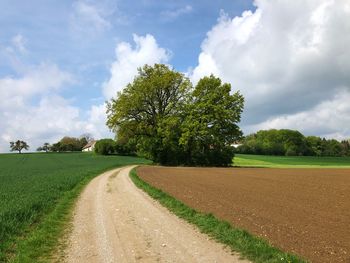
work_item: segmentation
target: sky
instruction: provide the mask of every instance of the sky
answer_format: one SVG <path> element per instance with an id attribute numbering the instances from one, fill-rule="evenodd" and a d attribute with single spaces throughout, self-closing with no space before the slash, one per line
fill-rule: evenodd
<path id="1" fill-rule="evenodd" d="M 165 63 L 189 77 L 194 84 L 203 76 L 213 74 L 232 85 L 233 92 L 238 90 L 245 96 L 245 108 L 240 126 L 246 135 L 261 129 L 280 128 L 296 129 L 307 135 L 315 135 L 328 138 L 345 139 L 350 138 L 350 3 L 346 0 L 252 0 L 194 0 L 190 1 L 150 0 L 89 0 L 61 1 L 33 0 L 29 1 L 11 0 L 0 0 L 0 152 L 8 152 L 10 141 L 21 139 L 27 141 L 33 151 L 45 142 L 54 143 L 64 136 L 78 136 L 85 133 L 91 133 L 96 139 L 113 136 L 106 126 L 105 102 L 116 96 L 133 78 L 137 72 L 137 68 L 146 64 Z"/>

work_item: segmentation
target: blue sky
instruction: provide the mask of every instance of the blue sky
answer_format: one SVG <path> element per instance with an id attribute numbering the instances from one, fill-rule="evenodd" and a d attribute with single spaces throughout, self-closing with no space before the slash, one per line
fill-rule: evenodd
<path id="1" fill-rule="evenodd" d="M 65 135 L 78 136 L 87 131 L 97 138 L 112 136 L 105 126 L 104 101 L 109 99 L 131 81 L 138 67 L 146 63 L 166 63 L 187 74 L 194 83 L 201 77 L 212 73 L 231 83 L 234 90 L 240 90 L 246 98 L 246 106 L 241 125 L 245 133 L 268 128 L 285 128 L 298 129 L 305 133 L 341 139 L 350 137 L 349 117 L 350 81 L 348 74 L 350 67 L 350 52 L 346 47 L 350 46 L 350 6 L 347 0 L 334 1 L 322 0 L 293 1 L 281 0 L 277 1 L 259 0 L 254 2 L 246 0 L 228 1 L 158 1 L 154 0 L 126 1 L 117 0 L 31 1 L 1 0 L 0 5 L 0 123 L 0 153 L 8 150 L 8 141 L 23 138 L 35 147 L 46 141 L 53 143 Z"/>
<path id="2" fill-rule="evenodd" d="M 239 15 L 242 11 L 253 7 L 251 2 L 245 0 L 235 1 L 105 1 L 6 1 L 1 1 L 0 18 L 1 29 L 0 38 L 1 46 L 9 46 L 13 37 L 19 34 L 23 36 L 26 54 L 20 56 L 21 63 L 28 65 L 34 65 L 46 61 L 56 64 L 61 69 L 73 74 L 77 82 L 62 92 L 63 96 L 77 98 L 76 105 L 87 111 L 90 106 L 90 99 L 102 98 L 99 85 L 109 77 L 109 65 L 114 61 L 114 50 L 117 43 L 123 41 L 132 42 L 133 34 L 142 35 L 150 34 L 154 36 L 160 46 L 164 47 L 172 53 L 170 62 L 177 70 L 184 71 L 194 66 L 200 51 L 200 46 L 208 31 L 216 22 L 222 10 L 231 15 Z M 83 3 L 92 8 L 98 10 L 100 17 L 106 21 L 105 25 L 94 25 L 95 21 L 78 16 L 76 10 L 78 3 Z M 1 59 L 0 76 L 20 74 L 8 59 Z"/>

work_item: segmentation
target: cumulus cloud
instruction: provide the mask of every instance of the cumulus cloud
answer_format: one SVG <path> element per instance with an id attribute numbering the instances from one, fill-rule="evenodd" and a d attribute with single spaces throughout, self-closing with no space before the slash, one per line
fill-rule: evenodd
<path id="1" fill-rule="evenodd" d="M 56 141 L 63 136 L 78 130 L 79 122 L 79 110 L 71 105 L 62 97 L 55 95 L 45 96 L 41 98 L 38 105 L 22 104 L 24 105 L 12 109 L 4 108 L 0 117 L 1 122 L 0 152 L 9 151 L 9 141 L 20 139 L 27 141 L 31 147 L 31 150 L 35 150 L 37 147 L 45 142 L 52 142 Z"/>
<path id="2" fill-rule="evenodd" d="M 114 134 L 107 128 L 106 123 L 107 119 L 106 110 L 106 103 L 99 105 L 92 105 L 91 108 L 88 113 L 89 117 L 85 124 L 84 125 L 84 130 L 89 133 L 94 134 L 92 135 L 96 138 L 106 138 L 106 137 L 110 138 L 114 137 Z"/>
<path id="3" fill-rule="evenodd" d="M 246 128 L 252 132 L 261 129 L 282 128 L 303 130 L 306 135 L 314 135 L 316 134 L 322 137 L 335 138 L 340 140 L 349 137 L 350 131 L 349 122 L 350 124 L 350 92 L 343 90 L 330 99 L 322 102 L 316 106 L 309 110 L 300 112 L 293 114 L 285 115 L 274 117 L 256 125 L 254 125 Z"/>
<path id="4" fill-rule="evenodd" d="M 135 45 L 133 48 L 130 43 L 122 42 L 118 44 L 115 51 L 116 59 L 112 64 L 110 70 L 111 78 L 103 84 L 103 93 L 106 99 L 109 99 L 116 96 L 117 92 L 122 90 L 127 84 L 131 82 L 137 73 L 137 68 L 141 67 L 145 64 L 152 65 L 156 63 L 166 63 L 170 57 L 170 53 L 166 49 L 159 47 L 153 35 L 139 36 L 134 33 L 133 38 Z"/>
<path id="5" fill-rule="evenodd" d="M 187 5 L 185 6 L 174 10 L 170 10 L 162 11 L 160 15 L 164 20 L 169 21 L 174 20 L 180 16 L 191 13 L 193 10 L 192 6 L 191 5 Z"/>
<path id="6" fill-rule="evenodd" d="M 204 75 L 211 73 L 218 75 L 225 81 L 230 82 L 235 90 L 239 89 L 244 95 L 246 99 L 246 106 L 242 124 L 244 129 L 250 127 L 266 128 L 271 127 L 279 128 L 288 120 L 290 128 L 298 128 L 303 131 L 312 130 L 317 134 L 322 134 L 315 128 L 332 117 L 334 121 L 329 123 L 333 128 L 327 132 L 331 133 L 338 129 L 339 134 L 350 136 L 349 132 L 342 124 L 342 120 L 338 118 L 333 108 L 328 108 L 330 102 L 336 103 L 340 97 L 350 91 L 350 52 L 348 48 L 350 44 L 350 37 L 348 33 L 350 29 L 350 4 L 347 0 L 335 1 L 329 0 L 285 1 L 256 0 L 256 11 L 244 11 L 241 16 L 231 18 L 223 13 L 217 23 L 208 33 L 202 44 L 198 64 L 191 73 L 192 80 L 196 81 Z M 317 121 L 311 117 L 322 109 L 323 114 L 316 117 Z M 305 115 L 310 118 L 306 123 Z M 302 121 L 306 124 L 298 126 Z"/>
<path id="7" fill-rule="evenodd" d="M 52 91 L 56 91 L 60 89 L 64 84 L 73 82 L 73 76 L 70 74 L 59 69 L 56 65 L 52 64 L 43 63 L 38 66 L 31 68 L 25 72 L 23 76 L 17 78 L 10 76 L 5 77 L 0 80 L 0 97 L 2 102 L 2 106 L 11 107 L 10 105 L 19 106 L 15 101 L 19 102 L 29 98 L 35 95 L 46 93 Z"/>
<path id="8" fill-rule="evenodd" d="M 28 70 L 21 76 L 16 77 L 8 76 L 0 79 L 0 97 L 1 101 L 0 108 L 0 151 L 8 151 L 9 140 L 24 139 L 33 146 L 38 146 L 37 144 L 43 140 L 49 140 L 56 139 L 57 135 L 72 130 L 76 127 L 76 121 L 79 115 L 79 109 L 69 105 L 69 101 L 57 95 L 64 85 L 73 83 L 73 76 L 67 72 L 63 71 L 53 64 L 40 64 L 39 66 L 33 67 Z M 34 104 L 33 101 L 39 101 Z"/>
<path id="9" fill-rule="evenodd" d="M 93 105 L 86 115 L 77 107 L 72 105 L 72 100 L 63 97 L 59 95 L 64 88 L 74 83 L 74 77 L 69 73 L 60 69 L 57 65 L 52 64 L 43 63 L 37 66 L 33 66 L 19 77 L 8 76 L 0 79 L 0 152 L 5 152 L 9 151 L 9 142 L 14 140 L 21 139 L 27 141 L 31 147 L 32 152 L 45 142 L 54 143 L 64 136 L 78 136 L 84 133 L 91 133 L 95 138 L 110 137 L 114 136 L 108 130 L 105 124 L 106 120 L 105 105 L 97 106 Z"/>

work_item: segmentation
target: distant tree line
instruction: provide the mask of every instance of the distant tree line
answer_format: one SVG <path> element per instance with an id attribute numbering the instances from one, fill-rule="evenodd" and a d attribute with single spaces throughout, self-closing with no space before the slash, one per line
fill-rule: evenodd
<path id="1" fill-rule="evenodd" d="M 237 152 L 247 154 L 270 155 L 302 156 L 350 156 L 350 143 L 346 140 L 341 141 L 341 142 L 334 139 L 327 139 L 314 136 L 305 136 L 298 131 L 285 129 L 278 130 L 274 129 L 262 130 L 247 136 L 243 139 L 242 144 L 237 148 Z"/>
<path id="2" fill-rule="evenodd" d="M 52 144 L 51 149 L 51 151 L 57 152 L 78 151 L 82 151 L 82 148 L 88 143 L 85 137 L 79 138 L 64 136 L 59 142 Z"/>
<path id="3" fill-rule="evenodd" d="M 116 132 L 117 144 L 122 150 L 136 152 L 140 155 L 164 165 L 231 166 L 234 150 L 231 144 L 242 137 L 242 133 L 238 125 L 244 105 L 244 97 L 238 92 L 231 92 L 231 85 L 227 83 L 222 83 L 220 79 L 212 75 L 199 80 L 195 86 L 182 74 L 162 64 L 151 66 L 146 65 L 138 70 L 138 74 L 132 83 L 128 84 L 123 91 L 117 94 L 117 98 L 110 101 L 107 107 L 108 118 L 107 123 L 110 129 Z"/>
<path id="4" fill-rule="evenodd" d="M 61 140 L 57 142 L 52 144 L 52 145 L 48 143 L 47 142 L 43 144 L 43 146 L 37 148 L 37 151 L 54 152 L 67 152 L 82 151 L 82 149 L 89 141 L 93 140 L 92 136 L 88 134 L 84 134 L 79 137 L 80 138 L 66 136 L 61 139 Z"/>

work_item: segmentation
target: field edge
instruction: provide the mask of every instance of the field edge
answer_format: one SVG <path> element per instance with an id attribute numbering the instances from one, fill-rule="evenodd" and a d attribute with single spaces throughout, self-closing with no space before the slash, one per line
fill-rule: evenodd
<path id="1" fill-rule="evenodd" d="M 206 234 L 215 240 L 229 247 L 234 252 L 238 252 L 243 257 L 254 262 L 261 263 L 286 262 L 301 263 L 306 261 L 297 256 L 283 251 L 271 245 L 266 241 L 249 233 L 245 230 L 237 228 L 228 222 L 217 218 L 212 214 L 203 213 L 193 209 L 166 193 L 142 180 L 137 174 L 136 167 L 130 171 L 129 176 L 136 186 L 145 192 L 150 196 L 177 216 L 183 219 L 189 223 L 196 226 L 201 232 Z"/>

